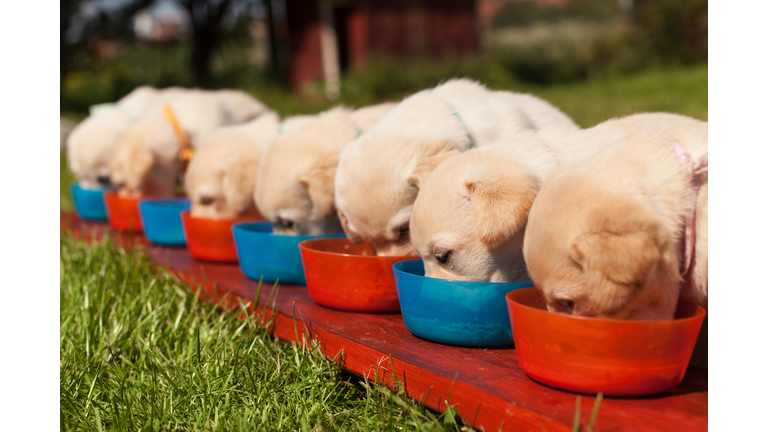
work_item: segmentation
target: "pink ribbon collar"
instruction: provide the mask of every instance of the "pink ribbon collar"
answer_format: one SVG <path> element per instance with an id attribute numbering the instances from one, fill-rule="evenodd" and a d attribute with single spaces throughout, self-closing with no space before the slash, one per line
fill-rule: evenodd
<path id="1" fill-rule="evenodd" d="M 681 265 L 680 273 L 683 278 L 689 271 L 692 261 L 695 242 L 695 222 L 696 202 L 699 189 L 701 185 L 701 180 L 708 177 L 708 152 L 704 154 L 694 163 L 691 156 L 676 139 L 671 142 L 673 150 L 680 164 L 682 172 L 689 180 L 691 185 L 690 192 L 690 208 L 685 218 L 684 247 L 684 259 Z"/>

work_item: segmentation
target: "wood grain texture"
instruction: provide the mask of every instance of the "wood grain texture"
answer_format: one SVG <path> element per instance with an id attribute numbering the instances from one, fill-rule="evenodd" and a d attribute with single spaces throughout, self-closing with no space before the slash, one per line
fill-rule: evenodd
<path id="1" fill-rule="evenodd" d="M 448 402 L 475 428 L 490 431 L 570 431 L 574 415 L 576 394 L 547 387 L 528 378 L 519 366 L 514 349 L 480 349 L 447 346 L 426 341 L 412 335 L 406 328 L 400 314 L 359 314 L 336 311 L 315 304 L 308 295 L 306 287 L 280 285 L 275 302 L 275 314 L 271 330 L 276 337 L 294 342 L 308 336 L 319 341 L 323 353 L 353 373 L 392 387 L 402 385 L 413 399 L 424 402 L 432 409 L 444 411 Z M 674 389 L 652 397 L 634 398 L 605 398 L 601 404 L 596 431 L 660 431 L 707 430 L 708 414 L 708 379 L 706 370 L 690 366 L 682 383 Z M 123 246 L 145 248 L 156 263 L 166 268 L 184 283 L 194 289 L 202 288 L 210 300 L 250 303 L 250 310 L 259 283 L 246 278 L 235 264 L 207 263 L 193 259 L 184 248 L 159 247 L 146 243 L 141 237 L 119 234 L 116 238 Z M 61 213 L 61 228 L 90 242 L 111 233 L 106 223 L 83 222 L 71 213 Z M 582 421 L 586 424 L 594 402 L 592 396 L 582 396 Z M 259 307 L 264 308 L 272 285 L 262 287 Z"/>

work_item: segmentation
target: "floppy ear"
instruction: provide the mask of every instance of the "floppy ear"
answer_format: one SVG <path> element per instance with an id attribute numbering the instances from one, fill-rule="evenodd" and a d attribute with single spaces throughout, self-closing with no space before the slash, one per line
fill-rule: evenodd
<path id="1" fill-rule="evenodd" d="M 307 175 L 299 177 L 298 182 L 307 189 L 310 199 L 315 207 L 324 219 L 333 219 L 337 217 L 337 212 L 335 206 L 335 182 L 336 166 L 324 168 L 318 168 L 312 171 Z"/>
<path id="2" fill-rule="evenodd" d="M 251 161 L 243 162 L 234 161 L 228 164 L 222 170 L 222 188 L 226 201 L 240 213 L 245 211 L 254 205 L 254 198 L 255 180 L 257 169 L 257 164 Z"/>
<path id="3" fill-rule="evenodd" d="M 512 181 L 507 177 L 496 175 L 486 175 L 480 180 L 469 180 L 464 182 L 464 187 L 469 196 L 476 234 L 483 243 L 490 247 L 495 247 L 509 240 L 513 235 L 524 227 L 531 207 L 537 195 L 538 191 L 533 181 L 527 175 L 519 181 Z"/>
<path id="4" fill-rule="evenodd" d="M 443 146 L 434 151 L 433 153 L 421 158 L 413 171 L 407 180 L 408 184 L 415 186 L 420 189 L 424 181 L 427 177 L 435 168 L 449 157 L 460 154 L 461 152 L 451 146 L 446 142 Z"/>
<path id="5" fill-rule="evenodd" d="M 571 256 L 583 269 L 588 284 L 596 289 L 605 285 L 605 279 L 626 288 L 628 294 L 641 288 L 645 283 L 650 273 L 661 257 L 660 251 L 648 232 L 631 232 L 625 233 L 603 232 L 588 233 L 576 239 L 571 246 Z"/>

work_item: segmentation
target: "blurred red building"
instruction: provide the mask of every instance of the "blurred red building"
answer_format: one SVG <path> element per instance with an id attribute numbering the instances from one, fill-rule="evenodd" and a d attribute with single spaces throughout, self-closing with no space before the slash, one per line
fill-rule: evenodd
<path id="1" fill-rule="evenodd" d="M 479 45 L 476 23 L 475 0 L 286 0 L 288 34 L 290 50 L 290 83 L 293 89 L 298 89 L 308 82 L 325 80 L 326 85 L 338 82 L 339 72 L 349 67 L 364 67 L 369 57 L 376 56 L 403 59 L 436 58 L 450 55 L 457 56 L 474 53 Z"/>

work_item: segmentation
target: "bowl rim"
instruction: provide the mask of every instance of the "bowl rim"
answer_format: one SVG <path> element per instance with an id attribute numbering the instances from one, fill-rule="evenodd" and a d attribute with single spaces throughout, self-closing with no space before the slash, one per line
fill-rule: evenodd
<path id="1" fill-rule="evenodd" d="M 82 192 L 93 193 L 97 193 L 101 194 L 106 191 L 114 190 L 117 189 L 113 186 L 106 186 L 94 188 L 85 188 L 80 185 L 79 182 L 76 181 L 70 184 L 70 189 L 74 191 L 74 190 L 78 190 Z"/>
<path id="2" fill-rule="evenodd" d="M 174 204 L 178 203 L 183 205 L 190 204 L 191 206 L 191 201 L 189 198 L 181 197 L 149 197 L 145 198 L 141 198 L 139 201 L 139 205 L 149 204 L 147 205 L 159 204 L 163 203 Z"/>
<path id="3" fill-rule="evenodd" d="M 132 201 L 138 204 L 139 200 L 143 199 L 141 198 L 143 197 L 126 197 L 118 195 L 116 189 L 107 189 L 102 191 L 104 197 L 107 198 L 107 196 L 123 201 Z"/>
<path id="4" fill-rule="evenodd" d="M 307 243 L 318 241 L 323 241 L 331 239 L 342 239 L 351 242 L 348 237 L 326 237 L 314 238 L 301 241 L 298 245 L 301 250 L 306 250 L 316 254 L 333 256 L 350 257 L 361 259 L 368 259 L 372 260 L 385 261 L 389 259 L 400 258 L 409 258 L 408 260 L 421 259 L 416 255 L 393 256 L 363 255 L 324 251 L 310 247 Z"/>
<path id="5" fill-rule="evenodd" d="M 485 282 L 473 281 L 457 280 L 438 278 L 428 277 L 424 275 L 418 275 L 402 270 L 394 268 L 394 266 L 400 265 L 404 265 L 404 263 L 415 261 L 424 261 L 420 258 L 416 259 L 410 260 L 405 260 L 392 264 L 393 268 L 393 272 L 401 272 L 414 277 L 438 281 L 442 283 L 462 285 L 466 286 L 468 284 L 474 285 L 479 284 L 489 285 L 495 288 L 499 288 L 506 286 L 514 289 L 510 291 L 515 291 L 521 289 L 533 287 L 533 282 Z"/>
<path id="6" fill-rule="evenodd" d="M 275 234 L 273 229 L 271 232 L 253 231 L 244 230 L 245 225 L 268 225 L 272 228 L 272 223 L 267 220 L 245 220 L 232 225 L 232 231 L 234 235 L 235 229 L 237 229 L 242 232 L 248 232 L 255 235 L 270 236 L 275 238 L 292 239 L 296 239 L 303 238 L 298 242 L 327 238 L 346 238 L 346 234 L 334 234 L 312 235 L 295 235 Z"/>
<path id="7" fill-rule="evenodd" d="M 191 209 L 185 209 L 180 211 L 181 219 L 187 219 L 201 221 L 217 223 L 229 223 L 233 225 L 245 223 L 251 223 L 257 220 L 245 218 L 225 219 L 216 219 L 197 217 L 190 215 Z"/>
<path id="8" fill-rule="evenodd" d="M 682 302 L 688 303 L 696 307 L 696 312 L 691 316 L 683 318 L 674 318 L 670 320 L 629 320 L 613 318 L 599 318 L 573 315 L 556 312 L 552 312 L 523 304 L 511 298 L 512 293 L 521 294 L 518 289 L 505 294 L 505 298 L 508 303 L 525 309 L 534 313 L 545 314 L 550 314 L 567 319 L 573 319 L 585 322 L 601 323 L 623 325 L 635 325 L 642 324 L 647 325 L 652 324 L 659 325 L 682 324 L 694 321 L 700 318 L 703 319 L 708 312 L 701 306 L 683 299 L 678 299 L 678 308 L 681 301 Z M 528 287 L 538 291 L 538 287 Z"/>

